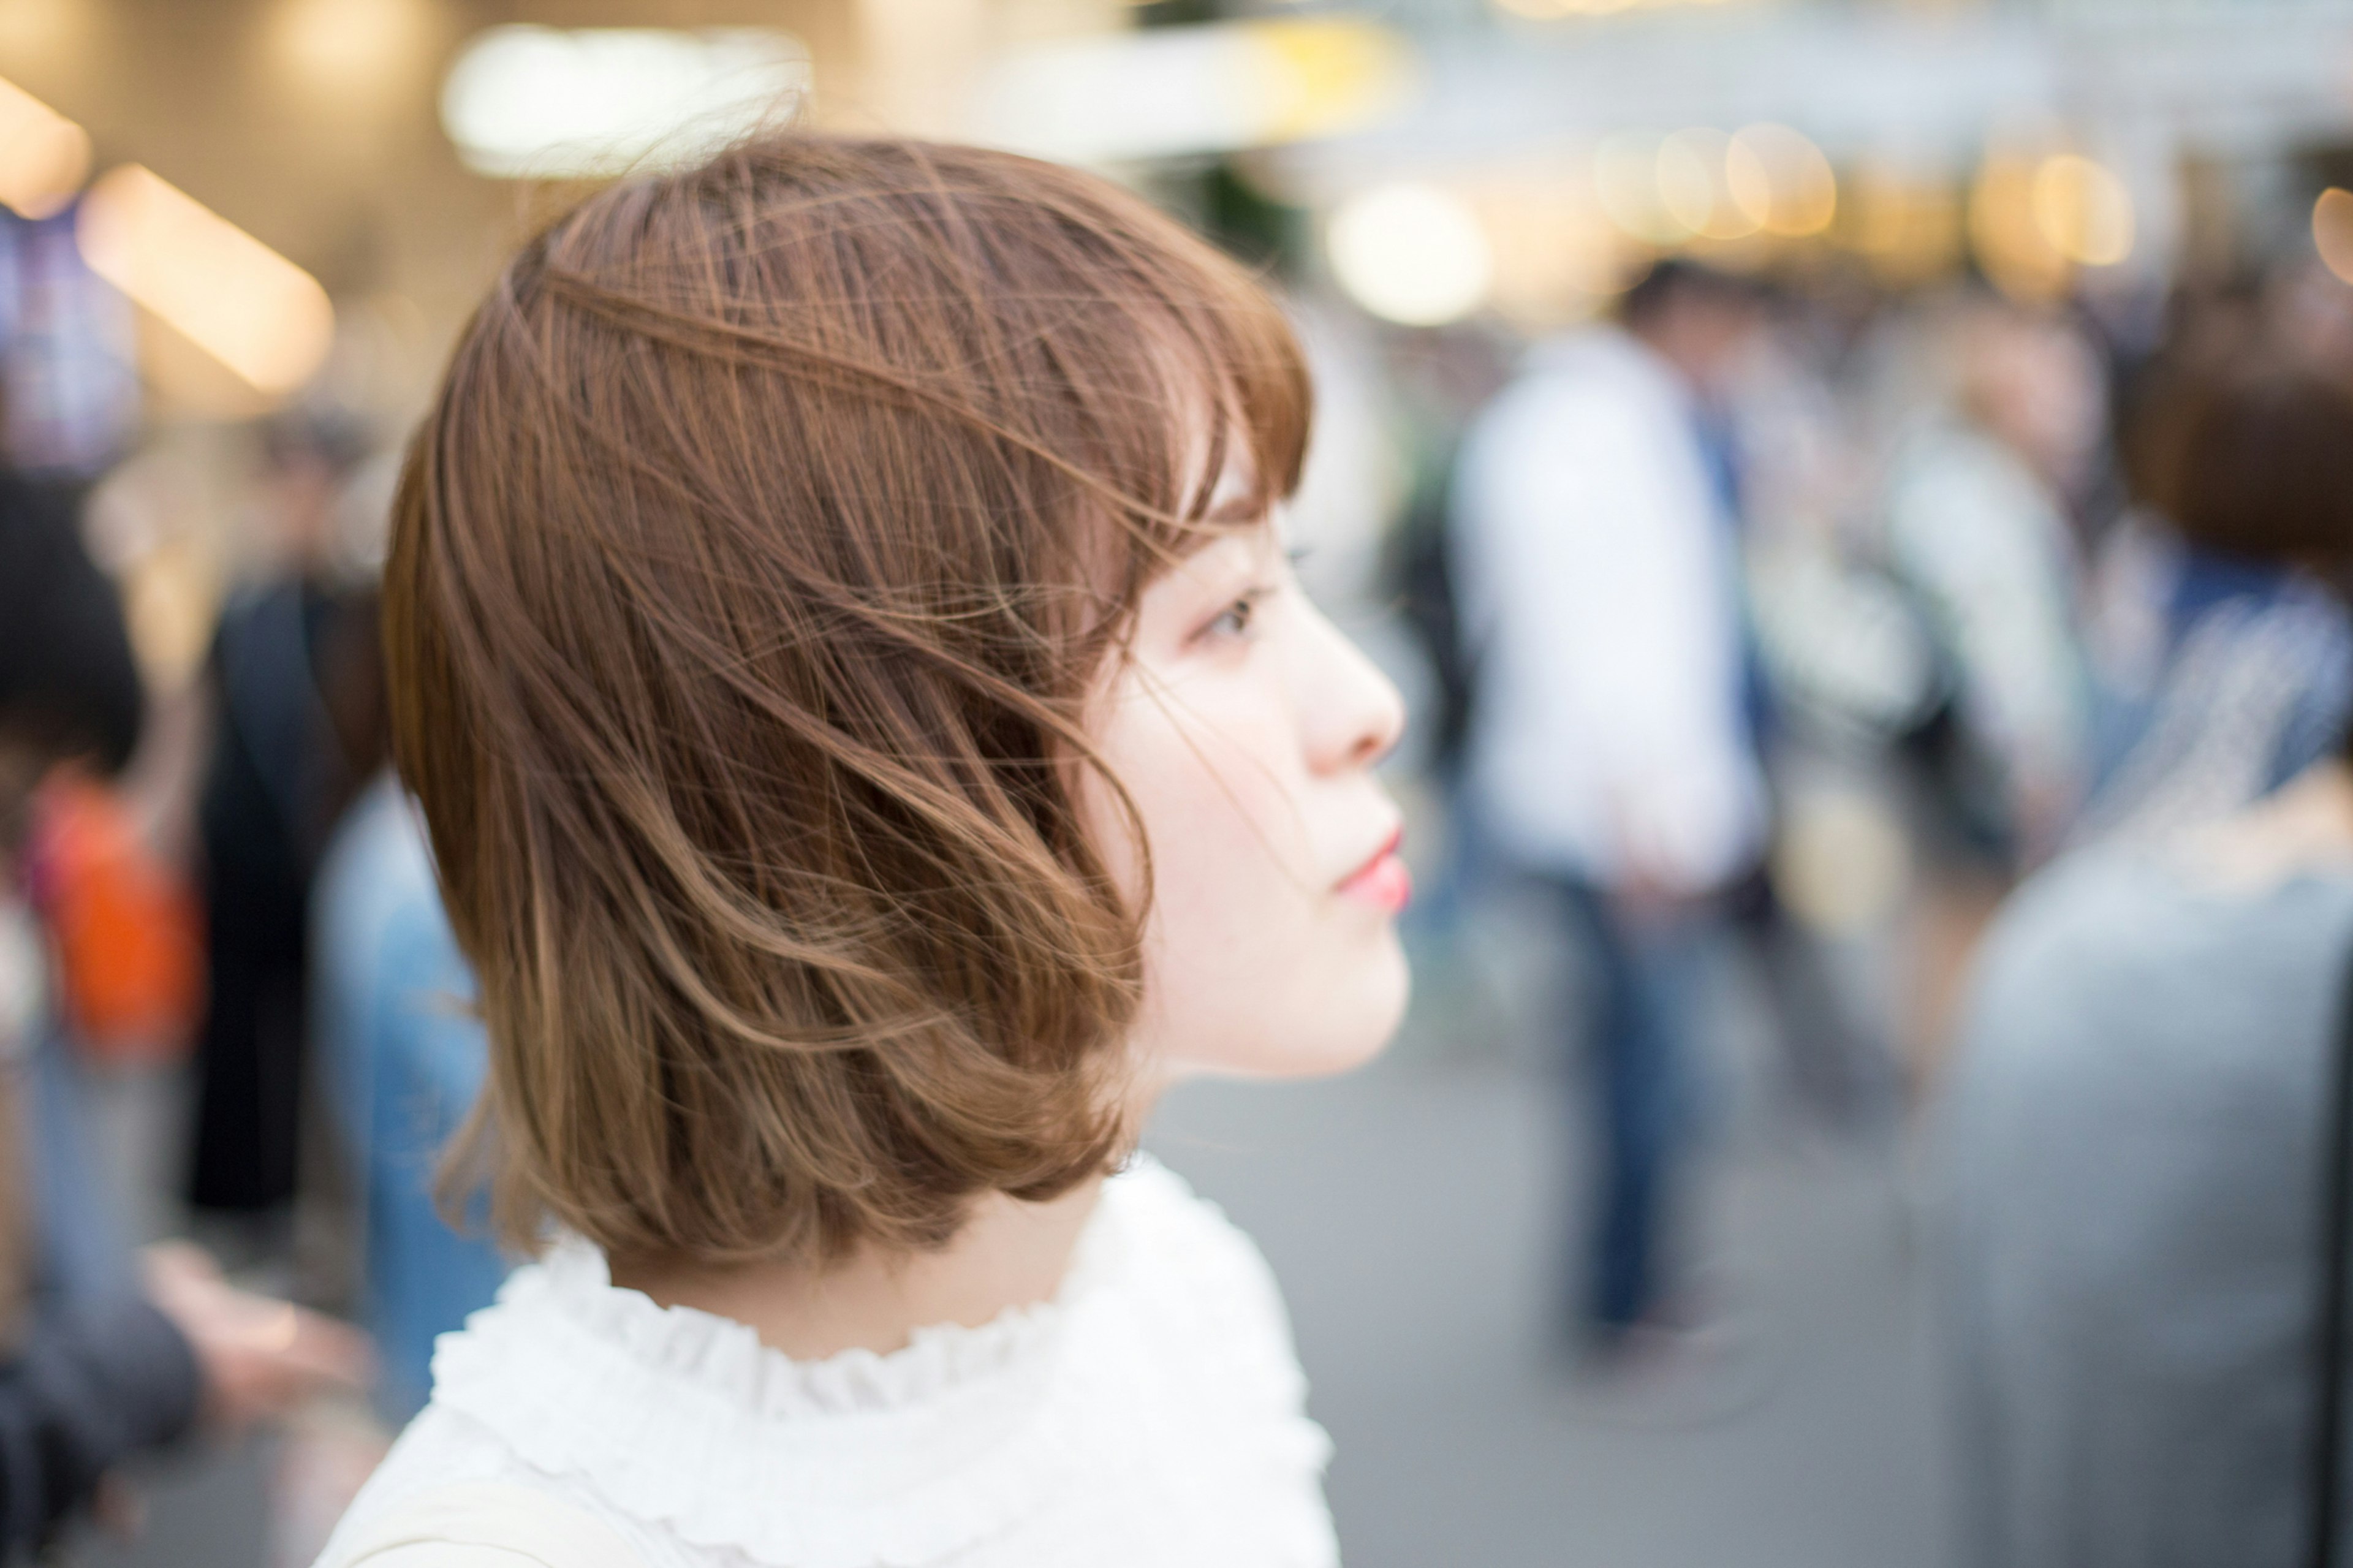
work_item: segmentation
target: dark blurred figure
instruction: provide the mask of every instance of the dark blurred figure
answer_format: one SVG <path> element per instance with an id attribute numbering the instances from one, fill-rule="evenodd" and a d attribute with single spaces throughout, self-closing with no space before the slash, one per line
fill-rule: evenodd
<path id="1" fill-rule="evenodd" d="M 104 1208 L 79 1139 L 79 1106 L 47 983 L 53 968 L 34 889 L 42 870 L 27 855 L 30 803 L 43 776 L 65 763 L 113 772 L 127 761 L 139 736 L 143 697 L 113 587 L 82 550 L 72 497 L 0 470 L 0 1563 L 22 1561 L 93 1502 L 115 1465 L 186 1433 L 204 1411 L 234 1425 L 281 1409 L 326 1383 L 356 1384 L 364 1353 L 351 1332 L 289 1305 L 232 1290 L 202 1255 L 182 1247 L 151 1254 L 143 1284 Z"/>
<path id="2" fill-rule="evenodd" d="M 216 707 L 215 746 L 199 797 L 198 828 L 210 944 L 209 1001 L 197 1042 L 198 1084 L 190 1199 L 198 1209 L 237 1212 L 272 1224 L 287 1214 L 296 1188 L 308 1006 L 306 975 L 309 884 L 330 832 L 385 754 L 374 587 L 339 581 L 331 565 L 331 526 L 335 500 L 366 451 L 358 432 L 315 417 L 290 416 L 269 427 L 265 439 L 264 521 L 278 531 L 276 568 L 225 607 L 206 671 Z"/>
<path id="3" fill-rule="evenodd" d="M 1747 285 L 1680 263 L 1663 263 L 1626 297 L 1621 321 L 1539 345 L 1518 378 L 1476 422 L 1460 458 L 1453 565 L 1477 679 L 1463 780 L 1469 826 L 1506 866 L 1552 889 L 1584 935 L 1592 959 L 1588 1012 L 1572 1043 L 1591 1059 L 1599 1160 L 1581 1316 L 1591 1346 L 1606 1354 L 1664 1342 L 1678 1283 L 1662 1253 L 1695 1100 L 1693 1008 L 1699 954 L 1724 921 L 1725 896 L 1754 874 L 1765 848 L 1767 808 L 1757 737 L 1758 682 L 1736 587 L 1739 464 L 1724 390 L 1763 321 L 1759 300 Z"/>
<path id="4" fill-rule="evenodd" d="M 2275 1568 L 2304 1560 L 2305 1454 L 2311 1426 L 2325 1090 L 2353 940 L 2353 769 L 2337 754 L 2322 757 L 2263 801 L 2216 824 L 2111 842 L 2067 857 L 2024 889 L 1989 934 L 1940 1113 L 1936 1305 L 1959 1426 L 1959 1524 L 1975 1568 L 2142 1568 L 2170 1563 Z M 2299 542 L 2293 553 L 2316 576 L 2341 584 L 2353 571 L 2352 395 L 2332 380 L 2276 359 L 2211 370 L 2179 423 L 2179 515 L 2229 520 L 2233 538 Z"/>

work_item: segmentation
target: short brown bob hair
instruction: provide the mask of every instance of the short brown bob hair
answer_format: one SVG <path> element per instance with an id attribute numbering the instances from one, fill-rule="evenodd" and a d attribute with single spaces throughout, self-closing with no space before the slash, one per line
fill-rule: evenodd
<path id="1" fill-rule="evenodd" d="M 424 807 L 450 918 L 477 973 L 491 1044 L 490 1086 L 452 1164 L 487 1181 L 500 1234 L 529 1248 L 555 1223 L 626 1257 L 828 1260 L 865 1244 L 908 1249 L 944 1243 L 976 1194 L 1050 1197 L 1123 1152 L 1121 1042 L 1139 1002 L 1139 920 L 1080 826 L 1085 709 L 1148 581 L 1201 535 L 1219 476 L 1245 473 L 1265 507 L 1296 484 L 1310 408 L 1303 359 L 1280 312 L 1240 268 L 1143 202 L 1092 176 L 994 151 L 793 132 L 745 142 L 688 172 L 628 180 L 589 199 L 522 248 L 470 322 L 406 462 L 385 578 L 385 639 L 397 764 Z"/>
<path id="2" fill-rule="evenodd" d="M 2280 352 L 2250 351 L 2208 367 L 2185 392 L 2165 510 L 2186 538 L 2205 548 L 2238 556 L 2301 565 L 2320 573 L 2342 590 L 2353 578 L 2353 485 L 2348 482 L 2347 464 L 2353 457 L 2353 392 L 2335 374 Z"/>

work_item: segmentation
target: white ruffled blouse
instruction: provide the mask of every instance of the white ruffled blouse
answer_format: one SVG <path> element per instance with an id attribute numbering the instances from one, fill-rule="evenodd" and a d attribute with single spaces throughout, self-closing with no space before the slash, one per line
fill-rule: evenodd
<path id="1" fill-rule="evenodd" d="M 514 1274 L 496 1300 L 436 1347 L 433 1397 L 354 1501 L 328 1552 L 419 1492 L 456 1483 L 492 1480 L 544 1489 L 595 1513 L 632 1546 L 648 1568 L 1331 1568 L 1338 1553 L 1320 1484 L 1329 1440 L 1304 1413 L 1304 1385 L 1272 1275 L 1249 1238 L 1166 1168 L 1142 1158 L 1107 1183 L 1057 1298 L 980 1326 L 924 1329 L 902 1351 L 798 1362 L 761 1344 L 747 1326 L 612 1286 L 601 1254 L 575 1241 Z"/>

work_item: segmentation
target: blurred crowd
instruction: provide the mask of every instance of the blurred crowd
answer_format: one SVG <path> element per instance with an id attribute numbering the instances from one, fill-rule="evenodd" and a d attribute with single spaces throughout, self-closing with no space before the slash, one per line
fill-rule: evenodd
<path id="1" fill-rule="evenodd" d="M 2338 1487 L 2334 1390 L 2345 1209 L 2323 1182 L 2347 1133 L 2329 1099 L 2342 1044 L 2353 802 L 2342 757 L 2353 693 L 2353 291 L 2314 267 L 2152 301 L 2026 304 L 1976 286 L 1896 300 L 1836 279 L 1778 287 L 1666 261 L 1623 295 L 1610 319 L 1535 345 L 1463 421 L 1438 531 L 1410 598 L 1453 712 L 1438 726 L 1452 842 L 1473 885 L 1531 887 L 1559 910 L 1582 976 L 1562 1022 L 1588 1194 L 1560 1318 L 1586 1367 L 1639 1387 L 1721 1358 L 1723 1319 L 1681 1241 L 1694 1163 L 1725 1087 L 1706 966 L 1740 954 L 1753 978 L 1737 1005 L 1769 1021 L 1789 1107 L 1837 1136 L 1915 1135 L 1956 1447 L 1963 1561 L 2052 1564 L 2295 1561 Z"/>
<path id="2" fill-rule="evenodd" d="M 1633 1388 L 1708 1365 L 1720 1309 L 1696 1289 L 1682 1228 L 1694 1163 L 1716 1119 L 1727 1012 L 1768 1025 L 1776 1093 L 1826 1138 L 1916 1147 L 1930 1218 L 1967 1531 L 1984 1563 L 2285 1562 L 2303 1536 L 2329 1079 L 2353 920 L 2353 789 L 2339 761 L 2353 705 L 2353 289 L 2300 262 L 2171 296 L 2021 302 L 1975 282 L 1899 291 L 1836 268 L 1771 279 L 1664 259 L 1591 321 L 1530 344 L 1494 327 L 1380 328 L 1308 289 L 1296 310 L 1322 372 L 1324 425 L 1293 520 L 1307 568 L 1416 694 L 1416 731 L 1400 763 L 1428 893 L 1410 936 L 1428 969 L 1473 976 L 1482 910 L 1538 908 L 1558 952 L 1564 1140 L 1590 1157 L 1556 1316 L 1576 1373 Z M 437 1210 L 433 1158 L 480 1089 L 483 1049 L 417 822 L 387 769 L 374 588 L 399 433 L 305 402 L 189 456 L 72 374 L 11 363 L 0 500 L 0 1447 L 10 1552 L 108 1503 L 104 1478 L 200 1421 L 245 1422 L 364 1385 L 378 1434 L 423 1403 L 432 1337 L 488 1300 L 506 1265 Z M 139 1075 L 179 1086 L 144 1137 L 173 1199 L 132 1228 L 201 1240 L 135 1259 L 72 1129 L 108 1082 Z M 106 365 L 101 346 L 47 345 L 54 363 Z"/>

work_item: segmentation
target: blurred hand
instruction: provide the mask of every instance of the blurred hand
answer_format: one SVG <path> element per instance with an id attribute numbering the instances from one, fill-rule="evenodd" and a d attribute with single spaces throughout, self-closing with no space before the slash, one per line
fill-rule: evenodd
<path id="1" fill-rule="evenodd" d="M 2023 770 L 2012 787 L 2012 809 L 2021 869 L 2031 870 L 2052 857 L 2063 847 L 2083 793 L 2073 774 L 2055 769 Z"/>
<path id="2" fill-rule="evenodd" d="M 1620 921 L 1638 931 L 1658 931 L 1670 927 L 1689 915 L 1703 901 L 1676 889 L 1666 878 L 1640 866 L 1629 866 L 1609 890 L 1609 901 Z"/>
<path id="3" fill-rule="evenodd" d="M 372 1361 L 366 1338 L 346 1325 L 287 1302 L 240 1290 L 227 1283 L 210 1257 L 193 1246 L 175 1242 L 149 1248 L 143 1258 L 150 1300 L 187 1337 L 202 1372 L 207 1415 L 232 1430 L 284 1414 L 315 1394 L 332 1390 L 364 1391 Z"/>

